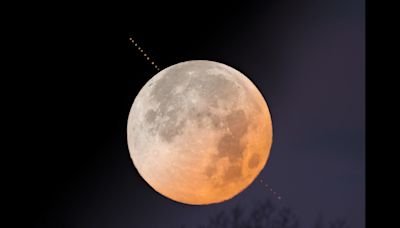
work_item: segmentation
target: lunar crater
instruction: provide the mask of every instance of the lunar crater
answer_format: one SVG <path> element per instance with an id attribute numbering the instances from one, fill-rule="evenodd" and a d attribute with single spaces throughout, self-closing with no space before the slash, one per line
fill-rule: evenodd
<path id="1" fill-rule="evenodd" d="M 248 163 L 248 167 L 252 169 L 258 166 L 260 158 L 260 155 L 256 153 L 254 153 L 251 157 Z"/>

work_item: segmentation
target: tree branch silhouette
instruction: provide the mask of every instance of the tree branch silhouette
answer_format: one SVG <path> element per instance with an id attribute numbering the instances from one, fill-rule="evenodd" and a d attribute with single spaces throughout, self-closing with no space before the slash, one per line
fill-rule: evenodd
<path id="1" fill-rule="evenodd" d="M 219 212 L 215 215 L 209 218 L 208 223 L 198 226 L 198 228 L 299 228 L 300 226 L 299 220 L 295 213 L 289 207 L 278 207 L 268 198 L 261 203 L 257 203 L 251 211 L 246 214 L 242 208 L 238 205 L 228 212 Z M 337 219 L 329 224 L 329 228 L 349 228 L 349 227 L 345 219 Z M 315 223 L 314 228 L 325 228 L 322 215 L 320 212 Z"/>

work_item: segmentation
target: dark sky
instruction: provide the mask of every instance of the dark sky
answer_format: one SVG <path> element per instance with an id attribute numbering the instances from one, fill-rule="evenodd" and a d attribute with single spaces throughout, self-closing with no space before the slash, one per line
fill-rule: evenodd
<path id="1" fill-rule="evenodd" d="M 273 195 L 258 182 L 262 179 L 283 196 L 283 200 L 274 202 L 280 206 L 290 206 L 299 217 L 302 227 L 310 227 L 320 212 L 327 219 L 346 218 L 351 227 L 365 227 L 365 213 L 365 61 L 364 18 L 365 3 L 361 0 L 286 0 L 282 1 L 250 1 L 218 3 L 203 1 L 188 2 L 184 5 L 150 2 L 146 4 L 133 3 L 125 5 L 58 6 L 37 21 L 38 31 L 34 34 L 28 33 L 35 50 L 46 57 L 38 57 L 28 50 L 26 56 L 38 61 L 30 67 L 41 74 L 23 81 L 27 88 L 22 96 L 24 106 L 21 119 L 29 129 L 35 129 L 27 143 L 36 149 L 21 151 L 21 184 L 29 190 L 22 197 L 25 201 L 23 211 L 30 215 L 26 220 L 36 227 L 176 227 L 182 224 L 193 226 L 205 223 L 209 217 L 221 210 L 228 210 L 238 204 L 248 211 L 255 202 Z M 130 160 L 126 139 L 126 127 L 129 110 L 138 91 L 156 72 L 129 43 L 129 36 L 134 37 L 162 68 L 185 60 L 204 59 L 222 62 L 239 70 L 249 77 L 261 91 L 269 105 L 273 121 L 274 140 L 269 161 L 257 180 L 247 189 L 232 200 L 221 204 L 208 206 L 192 206 L 176 203 L 153 191 L 138 174 Z"/>

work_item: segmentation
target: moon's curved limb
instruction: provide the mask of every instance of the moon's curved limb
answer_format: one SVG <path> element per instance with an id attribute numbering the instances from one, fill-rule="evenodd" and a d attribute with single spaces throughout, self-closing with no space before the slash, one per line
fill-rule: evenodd
<path id="1" fill-rule="evenodd" d="M 134 164 L 140 174 L 156 191 L 173 200 L 183 203 L 201 205 L 222 202 L 235 196 L 253 182 L 256 177 L 265 165 L 268 158 L 272 142 L 272 124 L 270 114 L 266 103 L 261 94 L 252 82 L 240 72 L 226 65 L 211 61 L 197 60 L 180 63 L 166 68 L 149 80 L 136 97 L 129 114 L 127 131 L 129 151 Z"/>

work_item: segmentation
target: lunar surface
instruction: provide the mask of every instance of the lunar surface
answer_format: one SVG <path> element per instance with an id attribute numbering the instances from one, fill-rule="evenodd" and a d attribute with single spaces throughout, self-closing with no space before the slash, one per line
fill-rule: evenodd
<path id="1" fill-rule="evenodd" d="M 258 89 L 248 78 L 238 71 L 226 65 L 212 61 L 196 60 L 179 63 L 171 66 L 159 72 L 145 84 L 135 99 L 129 114 L 127 132 L 129 151 L 135 167 L 146 182 L 155 190 L 161 194 L 175 201 L 188 204 L 197 205 L 218 203 L 230 199 L 240 193 L 251 184 L 264 167 L 268 159 L 272 142 L 272 122 L 267 104 Z"/>

